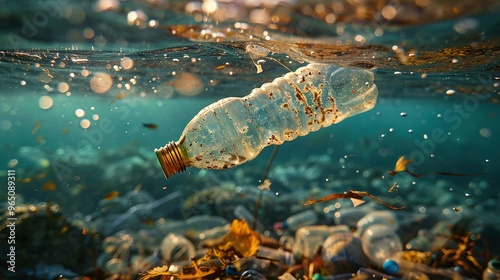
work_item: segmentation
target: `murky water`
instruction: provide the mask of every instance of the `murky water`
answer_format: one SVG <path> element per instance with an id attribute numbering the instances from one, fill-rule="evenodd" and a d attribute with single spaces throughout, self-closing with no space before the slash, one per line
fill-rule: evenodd
<path id="1" fill-rule="evenodd" d="M 278 247 L 279 241 L 295 235 L 295 230 L 275 230 L 272 225 L 306 209 L 313 209 L 319 218 L 314 225 L 336 225 L 342 209 L 352 209 L 353 201 L 341 198 L 304 207 L 304 201 L 351 190 L 366 191 L 389 205 L 406 206 L 405 210 L 393 211 L 402 217 L 422 217 L 397 229 L 404 245 L 424 229 L 431 229 L 439 221 L 447 221 L 453 230 L 447 233 L 455 243 L 433 249 L 435 267 L 457 270 L 461 276 L 479 280 L 488 260 L 500 254 L 500 245 L 496 239 L 500 231 L 498 186 L 500 165 L 498 112 L 500 80 L 499 66 L 499 7 L 497 1 L 350 1 L 281 2 L 223 1 L 56 1 L 45 2 L 0 1 L 0 132 L 0 176 L 4 190 L 0 195 L 0 204 L 6 212 L 2 219 L 2 238 L 14 235 L 15 245 L 2 241 L 2 261 L 12 261 L 10 244 L 15 246 L 15 272 L 3 271 L 8 278 L 25 277 L 44 279 L 63 275 L 69 278 L 85 275 L 97 280 L 124 274 L 136 279 L 141 272 L 179 260 L 161 255 L 161 241 L 171 232 L 187 237 L 198 250 L 217 241 L 200 236 L 239 217 L 233 209 L 243 206 L 253 212 L 258 206 L 259 232 Z M 263 84 L 307 64 L 316 62 L 366 69 L 373 72 L 379 92 L 374 109 L 281 145 L 267 176 L 272 184 L 258 203 L 259 189 L 273 148 L 267 148 L 254 160 L 228 170 L 203 170 L 191 168 L 166 180 L 153 150 L 178 139 L 187 123 L 204 107 L 224 97 L 242 97 Z M 258 268 L 259 260 L 250 258 L 255 264 L 236 264 L 236 276 L 251 268 L 272 280 L 294 266 L 283 261 Z M 465 256 L 442 257 L 445 246 L 456 255 L 456 243 L 462 244 L 470 232 L 476 243 L 467 245 L 477 265 Z M 9 177 L 15 182 L 16 229 L 8 228 Z M 354 209 L 389 209 L 366 196 L 368 202 Z M 402 156 L 413 161 L 398 171 L 396 162 Z M 291 270 L 297 279 L 316 271 Z M 229 272 L 218 269 L 216 275 L 228 278 Z M 374 263 L 363 265 L 380 270 Z M 184 220 L 190 221 L 179 231 Z"/>

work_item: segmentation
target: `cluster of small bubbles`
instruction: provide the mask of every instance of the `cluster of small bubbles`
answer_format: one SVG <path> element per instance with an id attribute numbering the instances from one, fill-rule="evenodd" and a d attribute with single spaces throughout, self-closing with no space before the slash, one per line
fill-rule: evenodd
<path id="1" fill-rule="evenodd" d="M 136 10 L 134 11 L 130 11 L 127 15 L 127 21 L 129 25 L 134 25 L 140 28 L 144 28 L 148 26 L 148 17 L 144 11 L 140 10 Z"/>
<path id="2" fill-rule="evenodd" d="M 49 92 L 53 91 L 53 88 L 51 87 L 47 84 L 43 86 L 45 90 Z"/>
<path id="3" fill-rule="evenodd" d="M 39 107 L 43 109 L 48 109 L 52 107 L 54 103 L 53 99 L 49 96 L 47 95 L 43 95 L 45 96 L 41 96 L 39 100 Z"/>

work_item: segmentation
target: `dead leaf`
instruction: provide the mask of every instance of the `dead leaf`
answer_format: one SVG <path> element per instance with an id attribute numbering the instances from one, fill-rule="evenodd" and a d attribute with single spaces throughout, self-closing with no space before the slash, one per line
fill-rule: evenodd
<path id="1" fill-rule="evenodd" d="M 231 225 L 229 233 L 225 236 L 222 243 L 217 246 L 219 249 L 224 251 L 229 249 L 230 247 L 234 247 L 242 256 L 247 257 L 253 256 L 257 253 L 260 242 L 260 235 L 255 231 L 251 230 L 246 220 L 240 220 L 234 219 Z"/>
<path id="2" fill-rule="evenodd" d="M 387 207 L 394 210 L 398 210 L 406 208 L 406 206 L 399 207 L 391 205 L 382 201 L 376 197 L 370 194 L 366 191 L 358 191 L 350 190 L 346 193 L 336 194 L 331 194 L 322 198 L 316 200 L 312 199 L 310 199 L 302 204 L 305 205 L 311 205 L 320 202 L 327 201 L 335 199 L 343 198 L 347 198 L 351 199 L 351 200 L 355 206 L 357 206 L 361 204 L 356 200 L 360 200 L 364 201 L 362 198 L 366 196 Z M 354 199 L 355 201 L 352 200 Z"/>

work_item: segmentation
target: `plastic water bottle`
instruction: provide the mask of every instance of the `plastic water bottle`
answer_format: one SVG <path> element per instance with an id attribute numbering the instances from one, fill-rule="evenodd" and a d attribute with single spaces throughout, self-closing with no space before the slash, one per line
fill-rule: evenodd
<path id="1" fill-rule="evenodd" d="M 382 210 L 377 211 L 373 211 L 366 215 L 358 221 L 357 226 L 357 235 L 362 236 L 368 228 L 375 224 L 382 224 L 387 226 L 394 230 L 397 230 L 399 226 L 398 221 L 395 215 L 392 211 Z"/>
<path id="2" fill-rule="evenodd" d="M 320 225 L 314 226 L 308 226 L 299 228 L 296 232 L 295 240 L 293 250 L 294 254 L 298 257 L 303 256 L 310 258 L 315 254 L 317 250 L 324 242 L 330 235 L 340 232 L 349 232 L 349 227 L 345 225 L 330 226 Z"/>
<path id="3" fill-rule="evenodd" d="M 483 272 L 482 279 L 485 280 L 499 280 L 500 278 L 500 261 L 496 260 L 490 260 L 487 267 Z"/>
<path id="4" fill-rule="evenodd" d="M 163 258 L 167 263 L 171 263 L 176 261 L 191 260 L 191 258 L 195 257 L 196 253 L 194 245 L 188 239 L 181 235 L 169 234 L 163 240 L 161 246 L 161 253 Z"/>
<path id="5" fill-rule="evenodd" d="M 420 229 L 418 232 L 417 236 L 409 241 L 408 242 L 404 247 L 408 250 L 414 250 L 424 252 L 431 251 L 432 249 L 432 242 L 434 238 L 434 237 L 428 230 L 424 229 Z"/>
<path id="6" fill-rule="evenodd" d="M 339 122 L 346 118 L 372 109 L 375 105 L 378 91 L 373 81 L 375 76 L 369 71 L 356 68 L 341 68 L 328 64 L 309 64 L 261 86 L 242 98 L 231 97 L 222 99 L 202 109 L 188 124 L 177 142 L 172 142 L 155 151 L 166 177 L 185 170 L 189 166 L 205 169 L 225 169 L 235 167 L 256 157 L 265 146 L 280 145 L 285 141 L 291 141 L 298 137 Z"/>
<path id="7" fill-rule="evenodd" d="M 187 232 L 198 234 L 206 230 L 212 229 L 216 227 L 221 227 L 230 223 L 227 220 L 221 217 L 208 215 L 198 215 L 189 218 L 186 220 L 171 221 L 167 221 L 164 223 L 157 226 L 158 230 L 165 235 L 171 233 L 177 233 L 183 235 Z"/>
<path id="8" fill-rule="evenodd" d="M 342 224 L 347 225 L 351 227 L 356 227 L 359 220 L 360 220 L 365 216 L 371 212 L 375 211 L 373 203 L 369 203 L 356 207 L 343 207 L 336 211 L 334 215 L 334 220 L 335 224 Z"/>
<path id="9" fill-rule="evenodd" d="M 374 224 L 365 229 L 361 237 L 363 251 L 373 264 L 382 267 L 385 263 L 384 271 L 391 274 L 397 273 L 398 269 L 394 267 L 394 263 L 386 263 L 384 262 L 403 250 L 402 243 L 399 237 L 396 233 L 393 227 L 383 224 Z"/>
<path id="10" fill-rule="evenodd" d="M 368 261 L 363 251 L 360 239 L 354 237 L 352 233 L 348 231 L 341 231 L 331 235 L 324 241 L 322 254 L 323 260 L 327 263 L 336 264 L 340 263 L 344 264 L 348 263 L 352 263 L 358 266 L 355 271 L 343 271 L 339 273 L 352 272 L 356 272 L 359 267 L 363 267 L 368 265 Z M 335 270 L 336 274 L 340 272 Z"/>
<path id="11" fill-rule="evenodd" d="M 279 230 L 286 229 L 293 231 L 294 231 L 300 228 L 300 227 L 312 225 L 316 224 L 318 220 L 318 218 L 317 213 L 310 209 L 293 215 L 289 217 L 284 221 L 275 223 L 273 227 L 275 231 Z"/>
<path id="12" fill-rule="evenodd" d="M 286 251 L 280 248 L 276 249 L 271 248 L 263 246 L 259 246 L 259 249 L 257 255 L 259 257 L 265 257 L 265 258 L 279 261 L 285 265 L 289 266 L 293 266 L 295 264 L 295 260 L 293 256 L 292 252 Z"/>

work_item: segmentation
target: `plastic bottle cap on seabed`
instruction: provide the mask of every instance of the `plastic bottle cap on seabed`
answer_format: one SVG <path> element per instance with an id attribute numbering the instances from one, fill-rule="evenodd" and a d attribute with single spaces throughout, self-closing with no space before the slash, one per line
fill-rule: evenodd
<path id="1" fill-rule="evenodd" d="M 393 260 L 389 259 L 385 261 L 382 266 L 383 269 L 386 273 L 393 274 L 397 273 L 399 269 L 399 266 L 397 262 Z"/>

